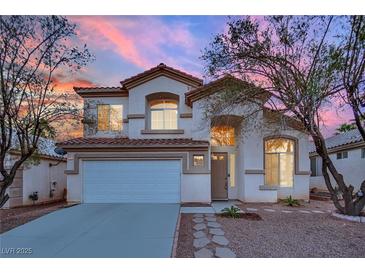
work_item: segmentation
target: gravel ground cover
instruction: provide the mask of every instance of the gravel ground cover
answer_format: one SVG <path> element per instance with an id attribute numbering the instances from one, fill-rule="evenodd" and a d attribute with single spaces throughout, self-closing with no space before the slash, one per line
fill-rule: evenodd
<path id="1" fill-rule="evenodd" d="M 193 258 L 194 256 L 193 239 L 193 226 L 195 225 L 192 220 L 194 214 L 181 214 L 180 223 L 179 233 L 178 238 L 178 242 L 176 252 L 176 257 L 179 258 Z"/>
<path id="2" fill-rule="evenodd" d="M 3 233 L 12 229 L 16 227 L 31 221 L 44 215 L 65 207 L 68 204 L 65 202 L 59 202 L 43 205 L 39 205 L 23 207 L 8 209 L 0 209 L 0 233 Z"/>
<path id="3" fill-rule="evenodd" d="M 260 215 L 263 220 L 234 219 L 223 217 L 216 217 L 225 232 L 225 236 L 229 241 L 228 247 L 239 257 L 350 257 L 365 257 L 365 224 L 345 221 L 332 217 L 328 211 L 335 210 L 331 202 L 317 201 L 313 201 L 310 203 L 303 203 L 301 207 L 288 207 L 282 204 L 240 204 L 239 207 L 243 208 L 253 208 L 257 209 L 256 213 Z M 193 238 L 193 214 L 182 214 L 177 249 L 177 257 L 194 257 Z M 264 210 L 271 209 L 271 211 Z"/>

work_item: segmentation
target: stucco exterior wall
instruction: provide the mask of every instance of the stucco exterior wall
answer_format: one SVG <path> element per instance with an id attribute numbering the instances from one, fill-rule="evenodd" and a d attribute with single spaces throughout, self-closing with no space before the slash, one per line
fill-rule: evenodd
<path id="1" fill-rule="evenodd" d="M 128 97 L 100 97 L 98 98 L 84 98 L 84 137 L 117 137 L 121 136 L 128 137 L 128 130 L 129 126 L 128 123 L 123 122 L 121 131 L 97 131 L 97 105 L 99 104 L 122 105 L 122 119 L 126 119 L 128 114 Z"/>
<path id="2" fill-rule="evenodd" d="M 160 76 L 129 90 L 129 114 L 144 114 L 145 118 L 133 119 L 129 119 L 129 138 L 191 138 L 191 126 L 192 118 L 181 118 L 179 114 L 191 113 L 192 111 L 190 107 L 185 104 L 185 93 L 192 88 L 188 85 L 164 76 Z M 146 129 L 146 123 L 145 119 L 147 119 L 146 106 L 146 96 L 158 92 L 167 92 L 175 94 L 179 96 L 178 121 L 178 129 L 184 129 L 184 134 L 142 134 L 140 131 Z"/>
<path id="3" fill-rule="evenodd" d="M 308 144 L 309 146 L 308 136 L 296 130 L 291 129 L 281 130 L 267 126 L 265 121 L 262 126 L 256 127 L 249 124 L 244 125 L 242 139 L 243 137 L 240 153 L 243 154 L 243 171 L 244 175 L 240 183 L 244 186 L 243 195 L 243 200 L 246 202 L 275 202 L 279 199 L 285 198 L 290 195 L 294 198 L 298 199 L 309 200 L 309 163 Z M 298 158 L 296 162 L 297 167 L 297 171 L 307 173 L 305 174 L 295 174 L 294 179 L 293 187 L 289 188 L 284 188 L 280 187 L 276 190 L 271 190 L 265 189 L 264 158 L 264 138 L 272 136 L 280 136 L 280 135 L 293 137 L 297 139 L 297 150 Z M 260 113 L 257 113 L 256 121 L 264 121 Z"/>
<path id="4" fill-rule="evenodd" d="M 66 163 L 62 162 L 55 166 L 50 167 L 49 164 L 57 164 L 57 161 L 49 160 L 41 160 L 39 165 L 33 165 L 29 167 L 25 167 L 23 170 L 23 205 L 29 205 L 34 203 L 28 196 L 37 190 L 39 199 L 36 203 L 46 202 L 63 198 L 64 189 L 66 188 L 66 176 L 64 172 L 66 168 Z M 53 193 L 53 197 L 50 197 L 50 189 L 54 189 Z M 52 182 L 56 182 L 56 184 L 51 184 Z"/>
<path id="5" fill-rule="evenodd" d="M 57 166 L 49 167 L 49 163 L 56 164 L 60 161 L 46 158 L 41 158 L 38 164 L 25 164 L 18 170 L 11 186 L 7 190 L 8 195 L 9 193 L 10 198 L 4 206 L 4 208 L 9 208 L 26 205 L 32 205 L 33 201 L 29 199 L 29 195 L 37 191 L 38 193 L 38 199 L 35 203 L 40 203 L 49 202 L 53 200 L 58 200 L 63 198 L 64 189 L 67 187 L 67 178 L 64 172 L 66 168 L 66 162 L 60 162 Z M 7 162 L 7 166 L 10 166 L 14 158 L 9 158 Z M 54 189 L 53 193 L 53 197 L 50 197 L 50 188 Z M 56 182 L 56 185 L 51 185 L 51 182 Z"/>
<path id="6" fill-rule="evenodd" d="M 210 174 L 182 174 L 181 181 L 181 201 L 184 203 L 188 202 L 211 203 L 211 185 L 210 181 L 211 179 Z"/>
<path id="7" fill-rule="evenodd" d="M 348 150 L 348 158 L 342 159 L 337 160 L 336 153 L 331 153 L 330 157 L 338 171 L 340 173 L 344 176 L 345 181 L 347 185 L 352 184 L 356 190 L 354 191 L 359 190 L 361 184 L 364 179 L 365 181 L 365 158 L 361 158 L 361 148 L 354 149 Z M 327 188 L 325 184 L 323 176 L 310 176 L 310 188 L 316 187 L 318 189 L 327 191 Z M 316 156 L 317 160 L 317 170 L 320 170 L 321 166 L 321 158 L 318 156 Z M 332 186 L 337 186 L 331 174 L 330 174 Z"/>

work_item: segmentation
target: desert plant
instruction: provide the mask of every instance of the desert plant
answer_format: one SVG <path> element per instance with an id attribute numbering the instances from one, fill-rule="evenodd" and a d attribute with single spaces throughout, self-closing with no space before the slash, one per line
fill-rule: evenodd
<path id="1" fill-rule="evenodd" d="M 283 198 L 283 203 L 284 201 L 285 205 L 293 207 L 294 206 L 300 206 L 300 204 L 298 200 L 293 198 L 292 198 L 291 194 L 290 196 L 285 198 L 284 200 Z"/>
<path id="2" fill-rule="evenodd" d="M 222 212 L 224 214 L 232 218 L 239 218 L 239 213 L 240 209 L 238 207 L 232 206 L 230 208 L 228 207 L 223 209 Z"/>

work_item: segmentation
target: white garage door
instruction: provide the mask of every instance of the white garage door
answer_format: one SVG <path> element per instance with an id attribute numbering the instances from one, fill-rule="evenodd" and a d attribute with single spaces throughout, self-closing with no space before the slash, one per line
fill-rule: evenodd
<path id="1" fill-rule="evenodd" d="M 129 160 L 127 161 L 119 160 L 113 161 L 83 161 L 84 195 L 83 199 L 85 203 L 180 203 L 180 160 Z"/>

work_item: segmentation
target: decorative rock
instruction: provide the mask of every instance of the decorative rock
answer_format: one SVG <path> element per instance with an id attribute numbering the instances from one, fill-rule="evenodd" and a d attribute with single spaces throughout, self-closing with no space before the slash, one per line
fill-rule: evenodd
<path id="1" fill-rule="evenodd" d="M 318 210 L 312 210 L 313 213 L 325 213 L 325 212 Z"/>
<path id="2" fill-rule="evenodd" d="M 209 222 L 216 222 L 216 218 L 214 217 L 205 217 L 205 220 Z"/>
<path id="3" fill-rule="evenodd" d="M 206 234 L 202 231 L 198 231 L 194 233 L 193 234 L 194 238 L 199 238 L 206 237 Z"/>
<path id="4" fill-rule="evenodd" d="M 275 210 L 271 209 L 269 209 L 265 208 L 264 211 L 271 212 L 275 212 Z"/>
<path id="5" fill-rule="evenodd" d="M 210 230 L 209 228 L 209 233 L 214 235 L 223 236 L 225 234 L 223 230 L 219 228 L 211 228 Z"/>
<path id="6" fill-rule="evenodd" d="M 299 210 L 299 212 L 309 214 L 312 212 L 304 210 Z"/>
<path id="7" fill-rule="evenodd" d="M 227 245 L 230 242 L 223 236 L 213 236 L 212 240 L 213 242 L 223 246 Z"/>
<path id="8" fill-rule="evenodd" d="M 292 213 L 294 211 L 282 210 L 283 213 Z"/>
<path id="9" fill-rule="evenodd" d="M 204 238 L 194 239 L 193 244 L 194 247 L 197 248 L 201 248 L 205 247 L 209 242 L 210 244 L 210 240 L 206 237 L 202 237 Z"/>
<path id="10" fill-rule="evenodd" d="M 197 258 L 212 258 L 213 256 L 212 250 L 211 252 L 210 250 L 206 248 L 203 248 L 195 252 L 194 253 L 194 257 Z"/>
<path id="11" fill-rule="evenodd" d="M 217 247 L 215 250 L 215 256 L 219 258 L 236 258 L 236 254 L 233 252 L 228 248 Z"/>
<path id="12" fill-rule="evenodd" d="M 221 226 L 219 223 L 215 222 L 209 222 L 207 223 L 208 227 L 215 228 L 220 228 Z"/>
<path id="13" fill-rule="evenodd" d="M 204 221 L 204 219 L 202 218 L 193 218 L 193 222 L 196 223 L 203 223 Z"/>
<path id="14" fill-rule="evenodd" d="M 254 208 L 246 208 L 247 211 L 258 211 L 258 209 Z"/>
<path id="15" fill-rule="evenodd" d="M 204 223 L 200 223 L 198 225 L 197 223 L 194 227 L 193 226 L 194 230 L 202 230 L 206 228 L 207 227 Z"/>
<path id="16" fill-rule="evenodd" d="M 347 220 L 353 222 L 360 222 L 358 223 L 362 222 L 362 218 L 363 218 L 365 217 L 355 216 L 351 216 L 338 213 L 334 212 L 333 211 L 332 216 L 345 220 Z"/>
<path id="17" fill-rule="evenodd" d="M 195 218 L 202 218 L 205 216 L 203 214 L 199 213 L 195 214 L 192 216 Z"/>

